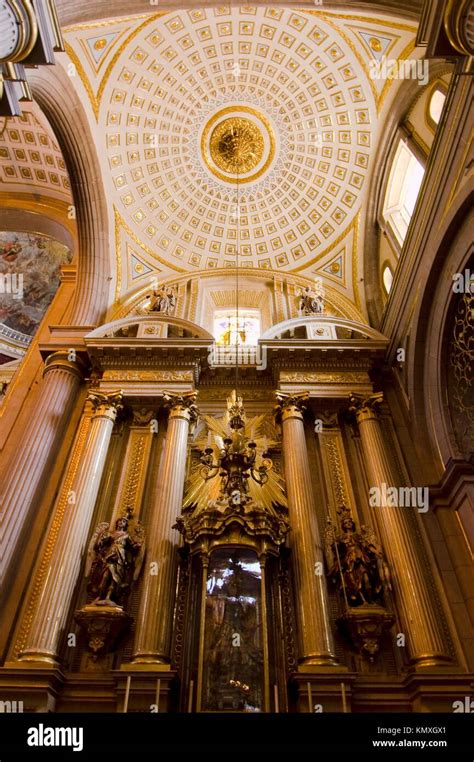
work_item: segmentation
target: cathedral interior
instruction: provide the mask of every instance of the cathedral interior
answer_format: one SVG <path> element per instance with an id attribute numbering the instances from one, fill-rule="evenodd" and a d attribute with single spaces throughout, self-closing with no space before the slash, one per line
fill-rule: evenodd
<path id="1" fill-rule="evenodd" d="M 474 5 L 472 0 L 342 0 L 234 3 L 168 0 L 0 0 L 0 459 L 1 557 L 0 698 L 5 712 L 20 701 L 25 712 L 299 713 L 467 712 L 474 693 L 474 597 L 472 551 L 474 542 L 473 233 L 473 95 Z"/>

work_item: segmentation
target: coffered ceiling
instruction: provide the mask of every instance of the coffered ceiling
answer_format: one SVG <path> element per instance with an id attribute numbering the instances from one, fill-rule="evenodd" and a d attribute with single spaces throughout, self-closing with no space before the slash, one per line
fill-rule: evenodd
<path id="1" fill-rule="evenodd" d="M 384 57 L 403 58 L 413 54 L 416 23 L 385 15 L 321 9 L 221 5 L 210 8 L 169 11 L 75 25 L 65 28 L 66 54 L 58 57 L 88 110 L 102 164 L 114 236 L 115 258 L 118 274 L 116 298 L 121 300 L 156 275 L 161 278 L 179 273 L 235 267 L 237 236 L 239 240 L 239 266 L 323 277 L 363 313 L 361 222 L 373 157 L 383 125 L 384 112 L 397 86 L 391 81 L 370 78 L 370 62 Z"/>
<path id="2" fill-rule="evenodd" d="M 39 107 L 33 102 L 24 107 L 22 115 L 18 117 L 0 120 L 0 193 L 7 193 L 10 197 L 19 194 L 34 194 L 71 203 L 70 185 L 64 160 L 54 135 Z"/>

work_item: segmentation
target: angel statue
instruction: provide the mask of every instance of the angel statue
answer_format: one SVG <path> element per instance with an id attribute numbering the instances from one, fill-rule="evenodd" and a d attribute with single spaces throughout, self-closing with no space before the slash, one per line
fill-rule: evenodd
<path id="1" fill-rule="evenodd" d="M 167 285 L 163 285 L 153 289 L 153 293 L 149 295 L 150 301 L 149 307 L 147 309 L 148 313 L 156 312 L 165 315 L 172 315 L 176 305 L 176 290 L 171 286 Z"/>
<path id="2" fill-rule="evenodd" d="M 303 315 L 307 316 L 315 314 L 322 314 L 324 310 L 325 289 L 320 278 L 316 278 L 314 287 L 307 286 L 300 290 L 297 295 L 300 297 L 299 302 L 299 309 L 302 314 Z"/>
<path id="3" fill-rule="evenodd" d="M 145 545 L 144 531 L 140 523 L 136 523 L 131 532 L 129 530 L 130 519 L 126 516 L 121 516 L 115 523 L 115 530 L 111 531 L 109 523 L 105 522 L 99 524 L 94 533 L 89 546 L 86 575 L 89 579 L 87 587 L 87 591 L 92 599 L 93 604 L 123 608 L 133 583 L 139 576 L 143 560 Z"/>
<path id="4" fill-rule="evenodd" d="M 383 605 L 384 587 L 391 590 L 390 575 L 381 550 L 374 533 L 369 527 L 362 525 L 360 533 L 356 531 L 356 525 L 349 510 L 344 507 L 339 513 L 343 515 L 340 521 L 341 533 L 329 518 L 325 535 L 325 549 L 329 578 L 338 585 L 341 592 L 344 596 L 347 606 L 354 607 L 369 604 L 376 604 Z"/>

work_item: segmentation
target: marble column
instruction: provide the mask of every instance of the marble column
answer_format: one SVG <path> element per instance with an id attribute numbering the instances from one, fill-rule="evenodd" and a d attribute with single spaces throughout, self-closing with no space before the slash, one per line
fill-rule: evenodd
<path id="1" fill-rule="evenodd" d="M 379 489 L 382 500 L 381 505 L 373 507 L 382 543 L 393 577 L 394 592 L 412 662 L 419 666 L 434 666 L 449 660 L 445 636 L 443 632 L 439 610 L 427 583 L 427 575 L 431 573 L 424 565 L 419 533 L 416 526 L 416 519 L 412 512 L 417 510 L 416 506 L 412 507 L 399 507 L 391 505 L 384 495 L 390 487 L 409 486 L 400 485 L 390 452 L 385 441 L 379 415 L 379 408 L 383 401 L 383 396 L 380 392 L 367 398 L 351 395 L 350 408 L 357 420 L 367 475 L 370 487 Z"/>
<path id="2" fill-rule="evenodd" d="M 168 664 L 170 660 L 171 638 L 177 574 L 177 553 L 180 534 L 172 528 L 181 512 L 185 478 L 189 425 L 197 418 L 196 393 L 184 395 L 167 395 L 167 403 L 170 409 L 158 474 L 156 499 L 147 528 L 147 556 L 143 586 L 136 626 L 135 649 L 133 663 Z"/>
<path id="3" fill-rule="evenodd" d="M 67 351 L 58 351 L 48 357 L 45 364 L 41 390 L 26 427 L 22 433 L 18 446 L 7 471 L 1 479 L 0 500 L 2 515 L 2 538 L 3 552 L 0 564 L 0 578 L 7 580 L 9 576 L 8 568 L 12 569 L 19 554 L 18 547 L 26 527 L 30 511 L 40 490 L 44 485 L 49 466 L 53 462 L 72 411 L 83 376 L 84 367 L 79 357 L 73 360 Z"/>
<path id="4" fill-rule="evenodd" d="M 122 392 L 106 393 L 95 391 L 89 394 L 88 400 L 94 407 L 89 433 L 80 464 L 71 483 L 70 494 L 70 509 L 65 512 L 24 648 L 20 656 L 21 661 L 43 662 L 56 664 L 58 641 L 66 620 L 77 581 L 89 531 L 112 432 L 118 411 L 121 407 Z"/>
<path id="5" fill-rule="evenodd" d="M 303 402 L 308 396 L 307 392 L 293 395 L 277 392 L 278 407 L 277 416 L 281 421 L 283 433 L 283 453 L 291 530 L 292 565 L 295 584 L 297 623 L 299 642 L 299 658 L 302 668 L 312 665 L 323 666 L 337 665 L 330 623 L 324 567 L 323 549 L 317 523 L 309 462 L 306 444 L 303 416 L 304 407 Z"/>

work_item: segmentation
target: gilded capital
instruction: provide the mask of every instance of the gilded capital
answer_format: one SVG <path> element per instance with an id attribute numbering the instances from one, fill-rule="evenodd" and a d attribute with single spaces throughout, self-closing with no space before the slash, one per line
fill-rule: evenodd
<path id="1" fill-rule="evenodd" d="M 199 412 L 196 402 L 197 398 L 197 391 L 180 394 L 176 394 L 172 392 L 164 392 L 163 395 L 166 407 L 169 411 L 169 418 L 175 418 L 179 417 L 186 418 L 190 423 L 194 423 L 198 420 Z"/>
<path id="2" fill-rule="evenodd" d="M 103 416 L 111 418 L 114 421 L 119 411 L 123 409 L 123 390 L 104 392 L 94 390 L 90 392 L 87 398 L 88 402 L 92 403 L 94 410 L 94 417 L 99 417 Z"/>
<path id="3" fill-rule="evenodd" d="M 293 393 L 287 393 L 277 390 L 276 395 L 277 404 L 274 410 L 274 414 L 278 422 L 290 418 L 303 418 L 303 414 L 306 409 L 304 402 L 308 400 L 309 395 L 308 391 Z"/>
<path id="4" fill-rule="evenodd" d="M 78 354 L 75 349 L 65 349 L 63 350 L 59 350 L 53 353 L 46 358 L 43 373 L 43 377 L 53 370 L 63 370 L 77 376 L 81 381 L 84 379 L 87 369 L 83 360 Z"/>
<path id="5" fill-rule="evenodd" d="M 357 422 L 359 423 L 365 420 L 377 418 L 380 406 L 383 402 L 383 393 L 379 392 L 368 396 L 354 394 L 350 394 L 348 412 L 355 414 Z"/>

